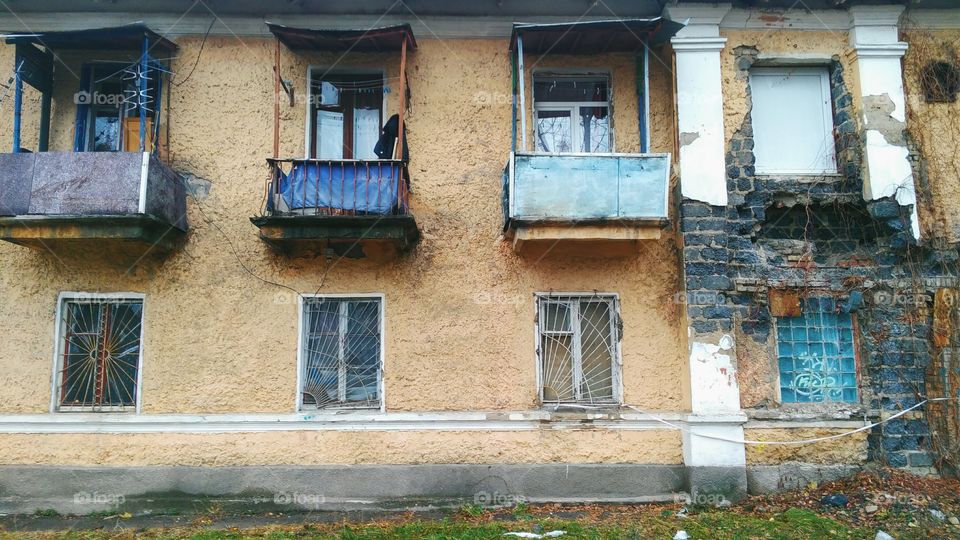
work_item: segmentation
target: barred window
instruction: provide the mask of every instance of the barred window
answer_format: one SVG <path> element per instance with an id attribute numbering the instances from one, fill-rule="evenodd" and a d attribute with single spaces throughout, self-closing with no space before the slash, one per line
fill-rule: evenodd
<path id="1" fill-rule="evenodd" d="M 850 313 L 837 313 L 834 298 L 812 298 L 804 301 L 802 315 L 795 317 L 781 317 L 776 320 L 778 357 L 781 400 L 785 403 L 858 402 L 858 385 L 853 318 Z"/>
<path id="2" fill-rule="evenodd" d="M 611 295 L 571 296 L 542 295 L 538 299 L 538 315 L 537 322 L 540 398 L 545 403 L 617 403 L 620 397 L 619 319 L 617 298 Z"/>
<path id="3" fill-rule="evenodd" d="M 381 342 L 382 298 L 361 298 L 317 297 L 304 299 L 303 316 L 301 385 L 301 408 L 308 409 L 340 407 L 377 408 L 381 402 L 382 351 Z"/>
<path id="4" fill-rule="evenodd" d="M 59 330 L 59 348 L 56 387 L 58 410 L 117 411 L 134 409 L 137 405 L 141 351 L 143 308 L 143 298 L 120 298 L 80 295 L 61 298 Z"/>

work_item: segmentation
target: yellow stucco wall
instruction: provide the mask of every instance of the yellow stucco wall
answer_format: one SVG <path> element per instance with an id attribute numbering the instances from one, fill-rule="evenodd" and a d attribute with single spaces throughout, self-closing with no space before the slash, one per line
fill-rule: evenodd
<path id="1" fill-rule="evenodd" d="M 793 461 L 820 464 L 847 464 L 862 463 L 867 460 L 867 432 L 863 431 L 855 434 L 819 442 L 800 445 L 791 444 L 787 445 L 774 444 L 746 445 L 747 465 L 775 464 Z M 848 429 L 806 428 L 755 428 L 744 430 L 745 440 L 760 441 L 788 441 L 811 440 L 845 433 Z"/>
<path id="2" fill-rule="evenodd" d="M 211 182 L 209 197 L 188 201 L 189 236 L 184 248 L 162 261 L 147 260 L 133 270 L 110 263 L 105 253 L 79 259 L 0 244 L 0 330 L 7 338 L 0 340 L 0 413 L 46 413 L 50 408 L 56 299 L 60 291 L 146 293 L 142 413 L 293 412 L 296 397 L 297 299 L 293 292 L 260 282 L 241 267 L 232 250 L 254 274 L 304 293 L 385 293 L 385 398 L 387 411 L 525 410 L 535 407 L 534 291 L 595 291 L 620 293 L 624 326 L 622 349 L 625 402 L 652 410 L 682 410 L 690 408 L 681 304 L 674 303 L 679 267 L 671 239 L 648 243 L 637 257 L 621 259 L 558 258 L 528 260 L 518 257 L 501 237 L 500 177 L 510 149 L 510 75 L 506 40 L 421 40 L 408 65 L 412 102 L 408 119 L 413 209 L 423 236 L 415 251 L 392 263 L 283 258 L 269 251 L 248 218 L 259 213 L 273 138 L 273 40 L 210 37 L 190 79 L 172 90 L 169 122 L 172 167 Z M 679 463 L 680 443 L 676 432 L 550 431 L 519 433 L 289 433 L 210 435 L 21 435 L 0 437 L 4 463 L 314 463 L 605 461 Z M 397 57 L 294 54 L 282 49 L 282 75 L 296 85 L 297 105 L 282 105 L 281 156 L 303 156 L 307 64 L 385 68 L 388 77 L 396 77 Z M 635 68 L 632 60 L 612 56 L 589 63 L 612 70 L 617 150 L 638 149 Z M 673 111 L 668 71 L 654 69 L 654 149 L 671 151 Z M 73 142 L 73 82 L 56 92 L 50 150 L 69 150 Z M 200 38 L 179 38 L 180 52 L 171 65 L 182 81 L 198 55 Z M 25 106 L 24 146 L 35 144 L 36 99 Z M 11 107 L 5 105 L 0 116 L 0 145 L 9 146 Z M 289 454 L 291 446 L 306 439 L 325 450 Z M 391 79 L 387 115 L 396 110 L 397 83 Z M 0 65 L 13 65 L 12 46 L 0 48 Z M 78 71 L 81 52 L 64 57 L 70 69 Z"/>
<path id="3" fill-rule="evenodd" d="M 929 62 L 944 61 L 957 66 L 960 47 L 960 30 L 928 30 L 910 24 L 902 38 L 910 44 L 904 59 L 904 81 L 908 111 L 907 128 L 914 142 L 918 145 L 923 157 L 923 165 L 920 169 L 921 178 L 917 186 L 924 235 L 952 242 L 960 242 L 960 154 L 956 150 L 960 143 L 960 101 L 949 103 L 927 103 L 921 83 L 921 72 Z"/>

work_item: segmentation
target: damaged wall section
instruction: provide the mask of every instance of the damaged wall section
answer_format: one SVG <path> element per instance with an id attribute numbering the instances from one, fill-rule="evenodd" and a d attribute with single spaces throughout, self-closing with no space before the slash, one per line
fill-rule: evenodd
<path id="1" fill-rule="evenodd" d="M 822 175 L 760 175 L 756 174 L 748 72 L 759 55 L 756 46 L 734 48 L 737 82 L 745 87 L 749 110 L 729 141 L 725 160 L 729 205 L 721 207 L 683 198 L 680 211 L 691 342 L 716 343 L 720 335 L 735 336 L 735 368 L 740 389 L 740 405 L 752 419 L 777 421 L 883 418 L 926 398 L 926 375 L 931 356 L 931 304 L 936 289 L 957 283 L 957 249 L 938 250 L 916 245 L 911 233 L 911 207 L 899 204 L 892 196 L 868 202 L 863 198 L 865 133 L 858 122 L 843 63 L 836 57 L 828 64 L 838 173 Z M 924 471 L 937 464 L 924 414 L 918 411 L 881 425 L 868 436 L 869 458 Z M 805 399 L 789 393 L 799 376 L 836 381 L 833 398 Z M 778 345 L 778 325 L 783 332 L 800 332 L 820 352 L 789 352 L 789 346 L 805 344 L 793 334 Z M 780 359 L 792 360 L 791 354 L 820 361 L 805 374 L 785 368 Z M 847 356 L 829 349 L 849 346 L 855 350 Z M 836 360 L 836 370 L 828 366 L 827 357 Z M 809 329 L 803 324 L 823 324 L 823 328 Z M 838 336 L 855 335 L 853 343 Z"/>

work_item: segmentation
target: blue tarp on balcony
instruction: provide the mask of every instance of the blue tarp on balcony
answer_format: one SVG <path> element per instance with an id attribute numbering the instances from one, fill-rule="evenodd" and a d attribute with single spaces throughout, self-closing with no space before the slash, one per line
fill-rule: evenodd
<path id="1" fill-rule="evenodd" d="M 401 176 L 401 163 L 397 161 L 334 161 L 294 160 L 289 172 L 279 171 L 273 191 L 280 196 L 273 211 L 288 212 L 315 211 L 321 213 L 336 211 L 363 214 L 396 214 L 400 206 L 399 191 Z"/>

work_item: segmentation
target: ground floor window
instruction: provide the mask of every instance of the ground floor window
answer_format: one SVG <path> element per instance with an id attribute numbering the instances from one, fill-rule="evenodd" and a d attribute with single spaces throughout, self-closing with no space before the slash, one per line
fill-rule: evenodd
<path id="1" fill-rule="evenodd" d="M 90 410 L 101 411 L 133 409 L 137 406 L 143 320 L 143 297 L 110 297 L 95 295 L 66 295 L 61 298 L 59 309 L 60 317 L 58 328 L 58 352 L 56 376 L 56 403 L 59 410 Z"/>
<path id="2" fill-rule="evenodd" d="M 383 301 L 381 297 L 312 297 L 303 299 L 301 357 L 301 408 L 307 409 L 337 407 L 379 408 L 381 402 Z"/>
<path id="3" fill-rule="evenodd" d="M 858 386 L 854 321 L 851 313 L 837 313 L 835 300 L 831 298 L 812 298 L 804 301 L 801 315 L 792 317 L 780 317 L 776 319 L 778 357 L 781 399 L 783 403 L 858 402 Z"/>
<path id="4" fill-rule="evenodd" d="M 544 403 L 616 403 L 620 398 L 619 347 L 619 311 L 617 299 L 612 295 L 542 295 L 537 298 L 538 313 L 537 322 L 540 397 Z"/>

